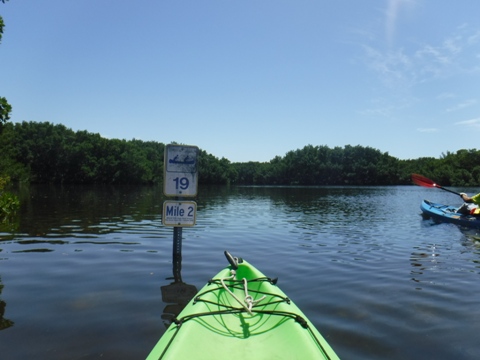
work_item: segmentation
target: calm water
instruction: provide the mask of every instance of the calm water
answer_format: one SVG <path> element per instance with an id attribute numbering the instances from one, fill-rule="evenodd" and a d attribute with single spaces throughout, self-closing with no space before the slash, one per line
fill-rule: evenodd
<path id="1" fill-rule="evenodd" d="M 405 187 L 251 188 L 199 188 L 197 226 L 183 230 L 183 258 L 181 274 L 184 282 L 199 288 L 227 264 L 222 253 L 225 249 L 250 261 L 268 276 L 279 277 L 279 285 L 304 311 L 342 359 L 478 359 L 480 355 L 480 311 L 480 248 L 475 231 L 444 224 L 436 225 L 420 216 L 419 206 L 423 197 L 438 202 L 460 204 L 458 197 L 442 190 L 409 186 Z M 162 314 L 171 312 L 172 306 L 163 301 L 161 287 L 171 283 L 173 229 L 161 226 L 161 214 L 164 198 L 160 188 L 99 187 L 34 187 L 20 190 L 23 208 L 15 230 L 0 232 L 0 299 L 6 306 L 0 322 L 0 353 L 2 359 L 143 359 L 166 329 Z M 480 189 L 467 189 L 470 194 Z"/>

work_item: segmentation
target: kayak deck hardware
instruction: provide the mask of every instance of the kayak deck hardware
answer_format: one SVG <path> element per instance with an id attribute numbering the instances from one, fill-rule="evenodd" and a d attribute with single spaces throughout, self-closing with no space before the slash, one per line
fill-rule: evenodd
<path id="1" fill-rule="evenodd" d="M 236 271 L 232 269 L 230 277 L 224 279 L 220 279 L 222 286 L 239 304 L 243 306 L 246 311 L 251 315 L 253 315 L 252 310 L 253 306 L 259 303 L 265 299 L 267 295 L 263 295 L 259 300 L 254 300 L 252 296 L 248 292 L 248 282 L 246 278 L 243 278 L 243 283 L 244 287 L 245 297 L 243 302 L 231 291 L 225 283 L 225 280 L 236 280 Z"/>
<path id="2" fill-rule="evenodd" d="M 292 319 L 309 332 L 319 346 L 323 349 L 320 341 L 312 331 L 307 321 L 307 320 L 295 313 L 291 312 L 272 310 L 256 310 L 255 307 L 260 300 L 253 304 L 250 312 L 241 301 L 235 296 L 236 300 L 243 306 L 240 308 L 231 306 L 207 300 L 202 299 L 202 296 L 208 293 L 218 291 L 224 289 L 222 283 L 224 279 L 211 279 L 208 283 L 209 285 L 218 284 L 217 288 L 207 290 L 199 294 L 195 298 L 193 302 L 194 304 L 202 301 L 214 305 L 226 308 L 223 310 L 211 311 L 203 313 L 197 313 L 185 316 L 179 319 L 174 318 L 172 322 L 176 324 L 176 330 L 165 349 L 164 353 L 166 352 L 169 346 L 173 341 L 184 323 L 190 320 L 206 316 L 210 316 L 230 314 L 240 314 L 246 312 L 250 313 L 253 316 L 257 314 L 283 316 L 283 317 Z M 273 293 L 263 292 L 255 290 L 250 290 L 251 292 L 264 295 L 261 299 L 263 299 L 267 296 L 271 296 L 273 298 L 277 298 L 277 300 L 262 303 L 261 306 L 269 305 L 283 302 L 290 304 L 291 300 L 287 297 L 283 297 Z M 252 279 L 248 282 L 268 282 L 274 286 L 278 280 L 277 278 L 272 279 L 268 277 L 264 277 Z M 244 284 L 242 280 L 231 279 L 232 284 L 231 289 L 242 289 Z M 230 288 L 227 292 L 231 293 Z M 323 353 L 328 356 L 327 352 Z"/>

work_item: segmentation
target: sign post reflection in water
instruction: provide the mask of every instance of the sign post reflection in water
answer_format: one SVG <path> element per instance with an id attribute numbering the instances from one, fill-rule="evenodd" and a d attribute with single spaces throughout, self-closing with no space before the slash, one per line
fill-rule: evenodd
<path id="1" fill-rule="evenodd" d="M 166 305 L 163 311 L 162 318 L 166 327 L 168 327 L 179 314 L 187 304 L 195 295 L 198 291 L 194 285 L 187 284 L 182 281 L 181 274 L 181 258 L 173 262 L 173 268 L 174 282 L 164 286 L 161 286 L 162 300 Z"/>

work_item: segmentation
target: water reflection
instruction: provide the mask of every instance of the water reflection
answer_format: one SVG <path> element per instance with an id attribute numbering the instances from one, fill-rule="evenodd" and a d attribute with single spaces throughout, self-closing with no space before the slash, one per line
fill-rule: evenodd
<path id="1" fill-rule="evenodd" d="M 439 256 L 438 248 L 435 244 L 431 244 L 428 251 L 423 251 L 416 247 L 416 251 L 412 252 L 410 260 L 413 268 L 411 271 L 412 281 L 419 283 L 423 281 L 421 279 L 426 271 L 435 271 L 439 265 L 439 260 L 437 259 Z M 421 287 L 418 287 L 417 290 L 421 290 Z"/>
<path id="2" fill-rule="evenodd" d="M 148 187 L 128 186 L 57 186 L 40 185 L 17 189 L 21 205 L 21 221 L 16 231 L 28 236 L 55 237 L 61 236 L 66 237 L 88 234 L 101 235 L 121 231 L 134 231 L 140 227 L 145 230 L 145 221 L 154 221 L 157 226 L 161 224 L 161 211 L 163 200 L 162 188 L 157 186 Z"/>
<path id="3" fill-rule="evenodd" d="M 165 327 L 168 327 L 177 317 L 190 300 L 194 297 L 197 292 L 196 286 L 183 282 L 181 274 L 182 262 L 182 228 L 175 227 L 174 229 L 172 265 L 173 277 L 173 282 L 167 285 L 161 287 L 162 301 L 167 304 L 163 312 L 162 317 Z"/>
<path id="4" fill-rule="evenodd" d="M 0 298 L 0 330 L 3 330 L 10 327 L 14 325 L 14 322 L 4 317 L 6 310 L 6 305 L 7 305 L 5 301 Z M 0 296 L 4 287 L 4 286 L 1 282 L 1 277 L 0 279 Z"/>

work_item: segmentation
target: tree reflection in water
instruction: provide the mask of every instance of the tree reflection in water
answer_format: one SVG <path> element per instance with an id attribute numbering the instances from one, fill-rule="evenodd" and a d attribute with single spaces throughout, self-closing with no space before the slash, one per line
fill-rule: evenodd
<path id="1" fill-rule="evenodd" d="M 4 318 L 5 311 L 6 307 L 6 302 L 4 301 L 0 298 L 0 330 L 2 330 L 10 327 L 14 325 L 14 322 L 8 319 Z M 0 283 L 0 296 L 3 289 L 4 285 Z"/>

